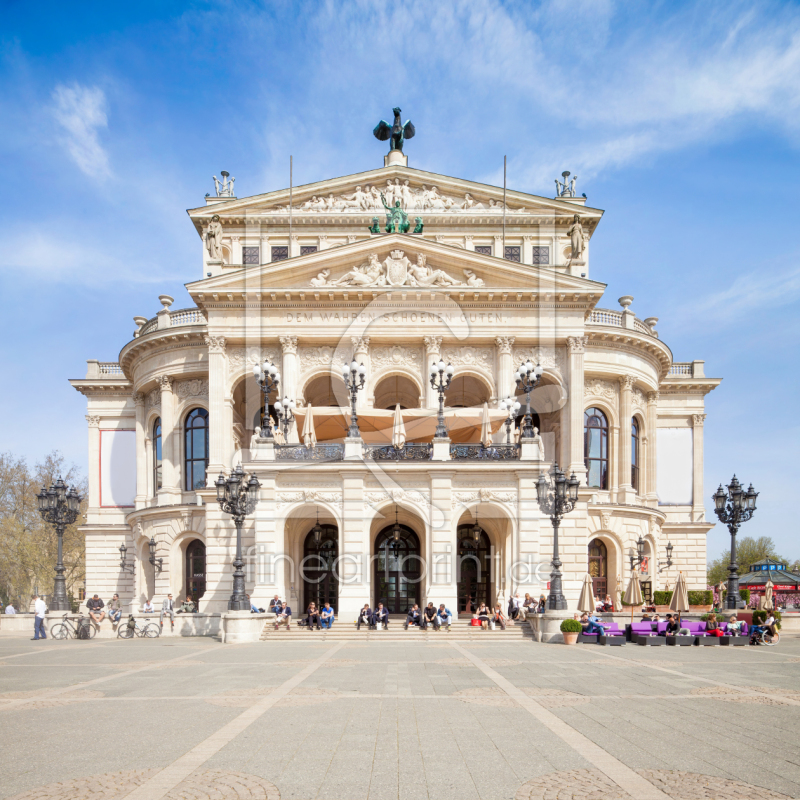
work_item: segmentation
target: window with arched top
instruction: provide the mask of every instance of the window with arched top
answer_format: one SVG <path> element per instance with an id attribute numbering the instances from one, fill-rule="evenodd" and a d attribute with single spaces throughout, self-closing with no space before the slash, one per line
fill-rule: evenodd
<path id="1" fill-rule="evenodd" d="M 209 418 L 208 411 L 202 408 L 194 408 L 187 414 L 184 427 L 185 437 L 184 462 L 185 488 L 189 491 L 204 488 L 209 456 Z"/>
<path id="2" fill-rule="evenodd" d="M 162 433 L 161 420 L 159 416 L 154 422 L 152 431 L 153 457 L 153 489 L 155 493 L 162 488 Z"/>
<path id="3" fill-rule="evenodd" d="M 631 422 L 631 485 L 638 494 L 640 486 L 639 482 L 640 476 L 640 435 L 639 424 L 636 418 L 633 418 Z"/>
<path id="4" fill-rule="evenodd" d="M 584 456 L 587 473 L 587 486 L 596 487 L 604 490 L 608 489 L 609 466 L 608 445 L 608 422 L 604 413 L 599 408 L 590 408 L 585 411 L 584 422 Z"/>
<path id="5" fill-rule="evenodd" d="M 592 577 L 594 597 L 604 600 L 607 593 L 608 585 L 607 580 L 608 576 L 607 572 L 608 566 L 607 548 L 601 539 L 594 539 L 589 543 L 588 552 L 588 573 Z"/>

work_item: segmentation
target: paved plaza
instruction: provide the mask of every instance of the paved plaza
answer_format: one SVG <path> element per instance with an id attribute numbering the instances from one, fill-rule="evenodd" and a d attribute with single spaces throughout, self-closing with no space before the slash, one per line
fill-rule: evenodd
<path id="1" fill-rule="evenodd" d="M 391 642 L 324 641 L 313 633 L 295 631 L 263 644 L 223 645 L 211 639 L 36 641 L 0 637 L 0 707 L 4 736 L 0 797 L 18 800 L 73 800 L 242 799 L 413 800 L 519 800 L 800 797 L 800 638 L 785 638 L 776 648 L 667 648 L 542 645 L 530 641 L 458 642 L 442 632 L 433 643 Z"/>

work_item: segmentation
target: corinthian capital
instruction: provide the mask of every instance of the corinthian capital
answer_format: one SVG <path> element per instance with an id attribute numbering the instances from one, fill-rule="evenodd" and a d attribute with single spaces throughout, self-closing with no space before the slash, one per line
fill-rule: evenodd
<path id="1" fill-rule="evenodd" d="M 297 336 L 280 336 L 279 339 L 284 354 L 297 354 Z"/>
<path id="2" fill-rule="evenodd" d="M 226 342 L 225 337 L 209 335 L 205 337 L 205 343 L 208 347 L 210 353 L 220 353 L 224 355 L 226 351 Z"/>
<path id="3" fill-rule="evenodd" d="M 135 406 L 139 407 L 144 405 L 145 400 L 145 396 L 140 392 L 133 392 L 131 396 L 134 402 Z"/>
<path id="4" fill-rule="evenodd" d="M 173 388 L 173 380 L 169 376 L 164 375 L 157 377 L 157 383 L 162 393 L 165 392 L 172 392 Z"/>
<path id="5" fill-rule="evenodd" d="M 567 346 L 570 353 L 584 353 L 589 338 L 585 336 L 579 337 L 567 337 Z"/>
<path id="6" fill-rule="evenodd" d="M 98 428 L 100 423 L 100 416 L 96 415 L 86 415 L 85 418 L 89 426 L 93 428 Z"/>
<path id="7" fill-rule="evenodd" d="M 648 405 L 656 405 L 658 402 L 660 395 L 661 394 L 657 391 L 647 393 L 647 401 Z"/>
<path id="8" fill-rule="evenodd" d="M 693 414 L 693 427 L 701 427 L 704 425 L 704 421 L 706 417 L 706 414 Z"/>
<path id="9" fill-rule="evenodd" d="M 361 354 L 365 355 L 368 354 L 370 338 L 366 336 L 359 337 L 357 336 L 352 336 L 351 340 L 355 355 Z"/>
<path id="10" fill-rule="evenodd" d="M 635 377 L 631 375 L 624 375 L 619 378 L 620 389 L 624 389 L 631 390 L 635 383 Z"/>
<path id="11" fill-rule="evenodd" d="M 428 354 L 436 353 L 439 354 L 442 342 L 442 336 L 425 336 L 423 340 Z"/>
<path id="12" fill-rule="evenodd" d="M 497 336 L 495 340 L 499 354 L 511 354 L 511 349 L 516 338 L 512 336 Z"/>

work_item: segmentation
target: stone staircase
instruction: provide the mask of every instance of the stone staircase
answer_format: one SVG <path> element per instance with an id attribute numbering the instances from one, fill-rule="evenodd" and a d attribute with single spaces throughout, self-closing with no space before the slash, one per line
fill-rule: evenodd
<path id="1" fill-rule="evenodd" d="M 290 632 L 282 625 L 278 630 L 274 630 L 274 623 L 271 619 L 266 621 L 260 637 L 261 641 L 286 641 L 320 639 L 327 642 L 354 641 L 422 643 L 458 641 L 462 642 L 493 641 L 501 643 L 525 640 L 536 641 L 528 622 L 508 622 L 505 632 L 498 627 L 493 631 L 471 626 L 471 618 L 454 619 L 449 632 L 443 627 L 437 632 L 431 627 L 424 631 L 416 627 L 402 628 L 406 617 L 398 615 L 391 615 L 388 630 L 377 631 L 369 630 L 363 626 L 359 631 L 354 623 L 336 620 L 330 630 L 309 631 L 293 622 Z"/>

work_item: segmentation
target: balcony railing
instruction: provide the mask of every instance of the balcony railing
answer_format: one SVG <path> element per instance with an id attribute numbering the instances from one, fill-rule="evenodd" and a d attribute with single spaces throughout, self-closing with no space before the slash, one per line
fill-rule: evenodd
<path id="1" fill-rule="evenodd" d="M 176 327 L 199 324 L 206 324 L 207 320 L 203 314 L 198 308 L 179 310 L 155 317 L 146 322 L 138 332 L 138 337 L 156 330 L 168 327 Z"/>
<path id="2" fill-rule="evenodd" d="M 411 443 L 399 448 L 389 445 L 366 445 L 364 448 L 364 458 L 376 461 L 426 461 L 432 458 L 433 449 L 432 444 L 418 443 Z"/>
<path id="3" fill-rule="evenodd" d="M 623 312 L 605 309 L 597 309 L 592 311 L 588 320 L 587 324 L 617 327 L 632 327 L 636 331 L 650 335 L 654 335 L 653 329 L 640 319 L 633 317 L 630 311 L 627 316 L 628 322 L 625 321 L 626 318 Z"/>
<path id="4" fill-rule="evenodd" d="M 453 460 L 470 460 L 483 461 L 518 460 L 519 456 L 519 450 L 516 444 L 499 444 L 486 447 L 482 445 L 470 444 L 454 444 L 450 446 L 450 458 Z"/>
<path id="5" fill-rule="evenodd" d="M 113 362 L 99 362 L 99 371 L 101 376 L 125 377 L 123 371 L 119 363 Z"/>
<path id="6" fill-rule="evenodd" d="M 299 445 L 274 445 L 275 460 L 284 461 L 310 461 L 315 462 L 338 461 L 342 460 L 344 456 L 344 447 L 340 444 L 318 444 L 312 447 L 298 444 Z"/>

